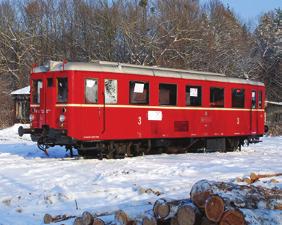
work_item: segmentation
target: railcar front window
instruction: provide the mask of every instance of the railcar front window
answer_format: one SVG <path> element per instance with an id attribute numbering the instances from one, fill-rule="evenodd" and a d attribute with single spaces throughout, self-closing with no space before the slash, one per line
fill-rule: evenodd
<path id="1" fill-rule="evenodd" d="M 57 102 L 61 103 L 65 103 L 67 102 L 68 94 L 68 82 L 67 78 L 58 78 L 57 81 Z"/>
<path id="2" fill-rule="evenodd" d="M 251 98 L 251 105 L 252 109 L 256 108 L 256 91 L 252 91 Z"/>
<path id="3" fill-rule="evenodd" d="M 232 107 L 235 108 L 244 108 L 245 106 L 245 90 L 243 89 L 232 89 Z"/>
<path id="4" fill-rule="evenodd" d="M 210 90 L 210 106 L 213 107 L 224 107 L 224 88 L 211 87 Z"/>
<path id="5" fill-rule="evenodd" d="M 42 80 L 34 80 L 33 83 L 33 91 L 32 89 L 33 97 L 33 103 L 38 104 L 40 104 L 40 96 L 42 85 Z"/>
<path id="6" fill-rule="evenodd" d="M 85 82 L 85 101 L 87 104 L 91 104 L 99 102 L 98 101 L 98 80 L 96 79 L 86 79 Z"/>
<path id="7" fill-rule="evenodd" d="M 258 94 L 258 105 L 259 109 L 262 109 L 262 91 L 259 91 Z"/>
<path id="8" fill-rule="evenodd" d="M 148 105 L 149 103 L 149 83 L 147 82 L 134 81 L 130 81 L 130 104 L 141 104 Z"/>
<path id="9" fill-rule="evenodd" d="M 186 105 L 189 106 L 201 106 L 201 97 L 202 99 L 201 87 L 199 86 L 186 86 Z"/>
<path id="10" fill-rule="evenodd" d="M 105 85 L 104 89 L 105 97 L 105 103 L 112 104 L 116 104 L 117 102 L 117 80 L 113 80 L 105 79 Z"/>

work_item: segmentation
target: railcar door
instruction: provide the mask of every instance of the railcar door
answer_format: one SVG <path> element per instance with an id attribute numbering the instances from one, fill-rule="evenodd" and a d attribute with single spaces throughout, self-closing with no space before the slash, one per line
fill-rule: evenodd
<path id="1" fill-rule="evenodd" d="M 257 109 L 257 92 L 256 90 L 252 90 L 251 95 L 251 102 L 250 119 L 250 128 L 251 134 L 257 134 L 258 122 L 258 117 L 256 107 Z"/>
<path id="2" fill-rule="evenodd" d="M 101 79 L 90 77 L 92 78 L 85 78 L 84 81 L 84 97 L 85 105 L 86 107 L 81 108 L 77 108 L 75 113 L 76 115 L 80 115 L 80 121 L 78 121 L 83 123 L 83 128 L 81 131 L 82 137 L 85 139 L 95 139 L 100 138 L 101 132 L 101 125 L 104 112 L 103 111 L 101 103 L 101 94 L 100 96 L 101 90 Z"/>
<path id="3" fill-rule="evenodd" d="M 55 127 L 55 123 L 54 118 L 55 118 L 54 113 L 54 107 L 56 103 L 55 94 L 55 83 L 54 78 L 50 77 L 46 79 L 45 86 L 45 94 L 44 92 L 45 98 L 45 102 L 44 100 L 45 106 L 45 124 L 50 126 L 51 127 Z"/>
<path id="4" fill-rule="evenodd" d="M 44 79 L 40 78 L 36 79 L 33 79 L 32 84 L 31 93 L 32 91 L 32 105 L 33 111 L 36 115 L 34 122 L 33 120 L 33 125 L 36 127 L 40 128 L 41 126 L 45 124 L 45 105 L 44 100 L 45 102 L 44 87 Z"/>

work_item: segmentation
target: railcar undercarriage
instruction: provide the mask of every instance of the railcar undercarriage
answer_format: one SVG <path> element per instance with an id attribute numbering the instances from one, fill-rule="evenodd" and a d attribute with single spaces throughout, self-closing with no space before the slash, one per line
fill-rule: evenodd
<path id="1" fill-rule="evenodd" d="M 45 152 L 47 155 L 47 149 L 56 145 L 65 146 L 66 150 L 71 152 L 70 153 L 73 157 L 73 149 L 77 149 L 79 155 L 88 158 L 96 158 L 101 159 L 105 158 L 109 159 L 116 158 L 132 157 L 144 155 L 167 153 L 165 154 L 175 154 L 199 152 L 228 152 L 241 150 L 241 146 L 246 144 L 259 142 L 259 136 L 222 137 L 198 138 L 160 139 L 150 139 L 128 140 L 95 141 L 78 141 L 67 136 L 67 130 L 50 129 L 46 126 L 41 129 L 25 129 L 20 127 L 18 132 L 21 137 L 24 134 L 30 134 L 33 141 L 37 142 L 38 148 Z"/>

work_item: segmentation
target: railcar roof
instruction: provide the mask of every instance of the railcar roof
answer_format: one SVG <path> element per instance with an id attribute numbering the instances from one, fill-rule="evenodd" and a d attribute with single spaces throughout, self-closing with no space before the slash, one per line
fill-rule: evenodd
<path id="1" fill-rule="evenodd" d="M 66 63 L 60 62 L 51 61 L 46 65 L 33 68 L 33 73 L 39 73 L 53 71 L 82 71 L 105 72 L 142 75 L 148 76 L 167 77 L 188 79 L 199 80 L 203 80 L 234 83 L 247 84 L 257 85 L 264 86 L 264 84 L 260 82 L 244 79 L 231 77 L 227 77 L 226 75 L 218 73 L 204 72 L 200 71 L 186 70 L 166 68 L 154 66 L 145 66 L 113 62 L 101 61 L 95 61 L 90 63 L 78 62 L 68 62 Z"/>

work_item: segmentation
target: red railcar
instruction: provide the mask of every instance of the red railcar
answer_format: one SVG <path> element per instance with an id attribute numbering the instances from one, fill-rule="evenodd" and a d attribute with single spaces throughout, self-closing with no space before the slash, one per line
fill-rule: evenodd
<path id="1" fill-rule="evenodd" d="M 33 140 L 38 142 L 39 147 L 45 148 L 56 145 L 65 145 L 68 149 L 77 148 L 80 154 L 90 153 L 109 157 L 158 152 L 184 152 L 202 148 L 218 150 L 235 150 L 243 144 L 244 140 L 255 141 L 264 134 L 264 114 L 265 88 L 263 83 L 244 79 L 227 77 L 222 74 L 143 66 L 106 62 L 85 63 L 73 62 L 64 63 L 60 62 L 53 62 L 46 66 L 34 67 L 31 76 L 31 129 L 19 128 L 19 134 L 30 133 Z"/>

